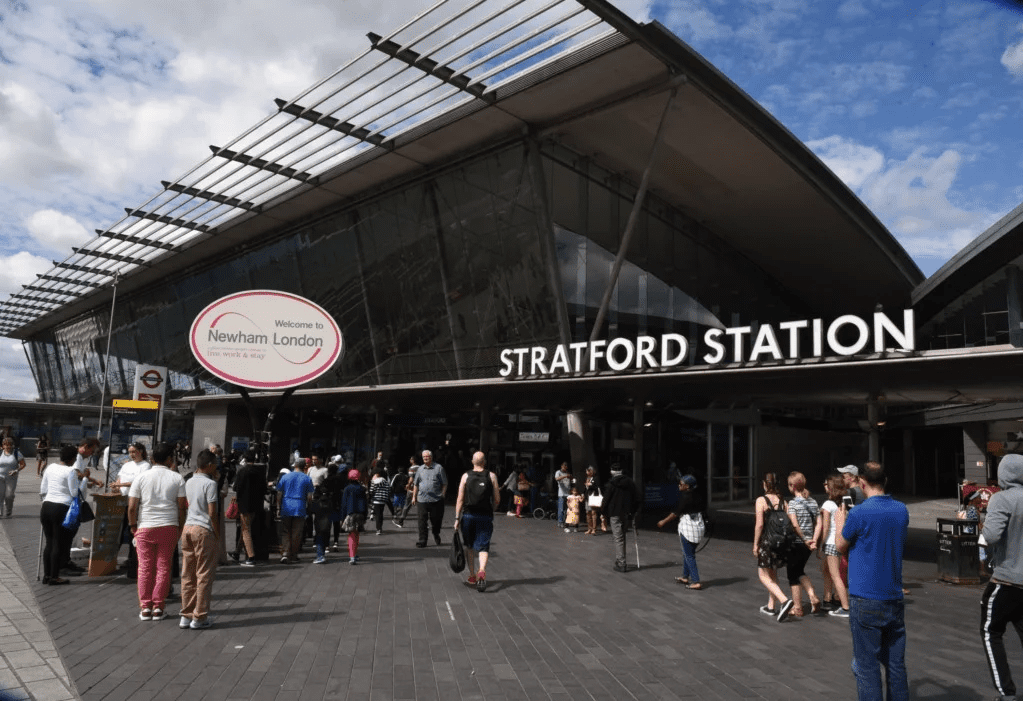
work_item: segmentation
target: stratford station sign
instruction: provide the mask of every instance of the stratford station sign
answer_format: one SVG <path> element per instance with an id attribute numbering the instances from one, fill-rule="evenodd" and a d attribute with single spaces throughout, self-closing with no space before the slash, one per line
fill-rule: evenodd
<path id="1" fill-rule="evenodd" d="M 846 357 L 895 349 L 901 353 L 915 350 L 914 314 L 912 310 L 903 310 L 901 326 L 882 312 L 875 312 L 871 322 L 855 315 L 842 315 L 826 325 L 823 319 L 788 321 L 773 325 L 745 326 L 707 329 L 702 336 L 703 347 L 691 354 L 689 340 L 681 334 L 673 333 L 557 345 L 553 351 L 541 346 L 503 349 L 500 355 L 501 365 L 500 376 L 509 378 L 576 374 L 586 372 L 631 372 L 675 368 L 694 356 L 711 366 L 727 364 L 754 363 L 840 356 Z"/>

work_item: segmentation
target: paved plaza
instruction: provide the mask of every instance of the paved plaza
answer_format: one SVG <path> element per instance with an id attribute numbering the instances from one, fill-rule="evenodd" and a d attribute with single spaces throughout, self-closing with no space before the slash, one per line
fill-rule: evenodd
<path id="1" fill-rule="evenodd" d="M 551 699 L 555 701 L 653 699 L 855 699 L 848 622 L 840 618 L 809 616 L 780 624 L 758 612 L 767 595 L 759 584 L 750 542 L 715 539 L 697 556 L 705 590 L 692 592 L 674 583 L 682 559 L 674 532 L 639 531 L 640 569 L 623 574 L 612 572 L 612 538 L 560 532 L 552 522 L 497 516 L 487 592 L 480 594 L 447 568 L 448 546 L 415 549 L 415 527 L 398 530 L 387 520 L 384 535 L 364 534 L 358 566 L 349 566 L 346 553 L 333 554 L 326 565 L 314 565 L 308 553 L 298 565 L 263 563 L 252 569 L 232 564 L 221 567 L 213 592 L 214 627 L 204 631 L 179 630 L 176 598 L 169 603 L 166 621 L 139 622 L 134 584 L 122 576 L 74 578 L 69 586 L 47 587 L 36 581 L 39 546 L 38 482 L 31 465 L 22 474 L 13 519 L 0 521 L 0 684 L 12 698 L 103 700 L 142 699 L 245 701 L 344 699 L 360 700 Z M 956 586 L 937 582 L 934 561 L 906 561 L 908 664 L 912 698 L 957 701 L 994 697 L 977 634 L 981 586 Z M 1011 658 L 1023 679 L 1023 654 L 1012 636 L 1006 636 Z M 450 544 L 452 509 L 447 509 L 443 539 Z M 630 536 L 628 553 L 634 563 L 636 550 Z M 916 538 L 934 538 L 922 529 Z"/>

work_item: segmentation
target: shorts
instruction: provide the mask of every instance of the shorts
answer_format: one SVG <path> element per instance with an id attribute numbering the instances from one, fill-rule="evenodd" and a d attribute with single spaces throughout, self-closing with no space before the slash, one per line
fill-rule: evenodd
<path id="1" fill-rule="evenodd" d="M 831 556 L 840 557 L 841 553 L 840 552 L 835 545 L 825 544 L 824 547 L 824 554 L 827 556 Z"/>
<path id="2" fill-rule="evenodd" d="M 461 522 L 461 530 L 464 546 L 477 552 L 488 552 L 493 531 L 493 515 L 463 514 Z"/>

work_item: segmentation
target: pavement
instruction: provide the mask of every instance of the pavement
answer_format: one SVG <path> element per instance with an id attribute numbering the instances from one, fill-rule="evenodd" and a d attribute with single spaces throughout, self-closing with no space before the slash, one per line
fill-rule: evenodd
<path id="1" fill-rule="evenodd" d="M 610 536 L 561 532 L 554 522 L 496 516 L 487 592 L 479 593 L 447 568 L 453 510 L 448 507 L 442 538 L 446 546 L 415 549 L 415 527 L 399 530 L 386 520 L 383 535 L 363 534 L 358 566 L 348 565 L 346 553 L 331 554 L 326 565 L 314 565 L 308 552 L 299 565 L 279 565 L 274 558 L 251 569 L 232 564 L 220 567 L 213 593 L 214 627 L 203 631 L 179 630 L 176 598 L 169 601 L 166 621 L 140 622 L 134 583 L 120 576 L 74 578 L 69 586 L 50 587 L 36 581 L 39 544 L 38 479 L 27 468 L 21 476 L 13 519 L 0 520 L 0 685 L 11 698 L 103 700 L 143 699 L 288 700 L 419 701 L 549 699 L 553 701 L 659 699 L 751 699 L 856 698 L 847 620 L 812 615 L 779 624 L 757 610 L 768 598 L 758 579 L 750 541 L 713 538 L 697 557 L 704 589 L 694 592 L 674 583 L 682 561 L 676 533 L 642 530 L 628 541 L 630 564 L 635 564 L 638 539 L 640 567 L 624 574 L 612 572 L 613 548 Z M 994 697 L 978 634 L 981 587 L 938 582 L 934 559 L 905 561 L 907 659 L 912 699 L 968 701 Z M 1018 677 L 1023 674 L 1018 646 L 1007 642 Z M 810 573 L 820 594 L 820 576 L 812 559 Z"/>

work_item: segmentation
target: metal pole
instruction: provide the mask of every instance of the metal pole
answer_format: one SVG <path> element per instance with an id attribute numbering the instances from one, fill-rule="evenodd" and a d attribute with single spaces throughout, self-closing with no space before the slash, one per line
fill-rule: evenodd
<path id="1" fill-rule="evenodd" d="M 99 406 L 99 415 L 97 433 L 96 437 L 98 441 L 101 437 L 102 429 L 103 414 L 109 362 L 112 328 L 116 303 L 117 287 L 119 276 L 119 272 L 115 272 L 112 290 L 113 290 L 108 331 L 106 351 L 106 355 L 103 368 L 103 381 L 101 387 L 101 398 Z"/>
<path id="2" fill-rule="evenodd" d="M 650 175 L 662 138 L 667 117 L 678 91 L 677 85 L 672 90 L 661 116 L 648 161 L 643 174 L 611 273 L 609 281 L 599 308 L 589 340 L 591 344 L 598 339 L 621 268 L 623 264 L 630 240 L 640 213 L 648 187 Z"/>

